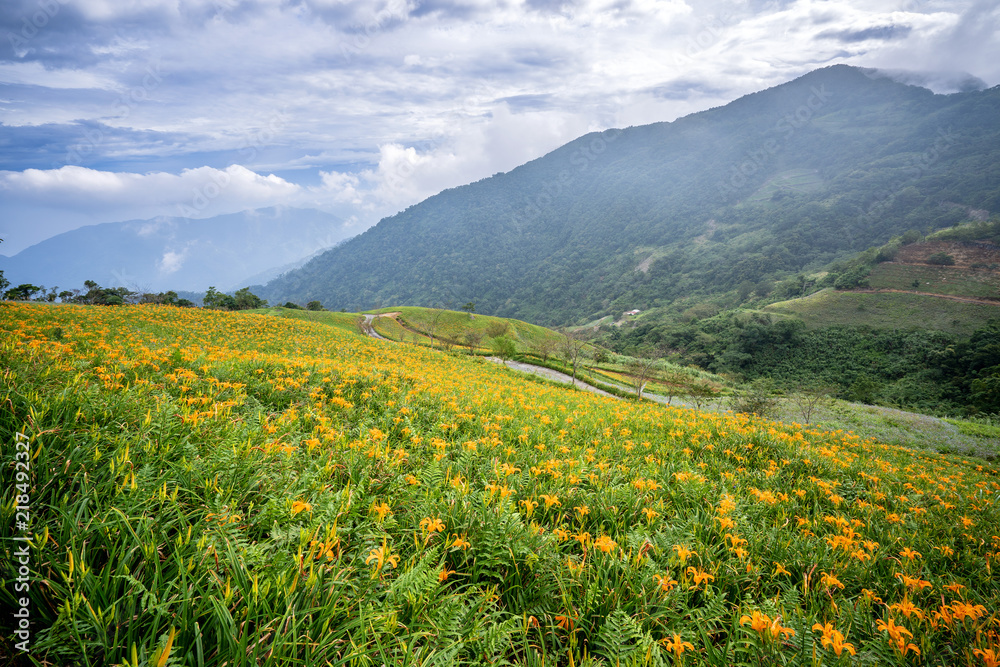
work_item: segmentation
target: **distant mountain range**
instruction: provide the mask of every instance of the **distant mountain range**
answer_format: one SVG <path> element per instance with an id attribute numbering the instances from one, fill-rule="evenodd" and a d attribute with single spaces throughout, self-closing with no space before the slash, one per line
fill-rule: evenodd
<path id="1" fill-rule="evenodd" d="M 29 283 L 64 289 L 82 288 L 84 280 L 93 280 L 106 287 L 122 286 L 143 291 L 203 291 L 210 286 L 228 290 L 271 279 L 280 273 L 296 266 L 319 250 L 332 247 L 352 234 L 338 218 L 319 211 L 282 207 L 273 207 L 197 220 L 169 217 L 92 225 L 61 234 L 30 247 L 11 257 L 0 256 L 0 268 L 12 284 Z"/>
<path id="2" fill-rule="evenodd" d="M 320 300 L 327 308 L 353 310 L 392 305 L 454 306 L 474 301 L 478 311 L 548 324 L 581 322 L 631 309 L 687 307 L 706 299 L 738 299 L 769 293 L 780 281 L 790 281 L 911 229 L 924 232 L 1000 211 L 1000 87 L 941 95 L 899 81 L 901 73 L 886 74 L 845 66 L 820 69 L 790 82 L 675 121 L 589 134 L 514 170 L 433 196 L 261 287 L 257 292 L 274 302 Z"/>

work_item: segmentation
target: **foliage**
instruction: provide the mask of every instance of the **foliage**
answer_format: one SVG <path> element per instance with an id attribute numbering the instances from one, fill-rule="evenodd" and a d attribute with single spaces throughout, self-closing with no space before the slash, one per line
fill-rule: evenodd
<path id="1" fill-rule="evenodd" d="M 866 269 L 846 266 L 850 257 L 915 230 L 934 231 L 966 220 L 968 208 L 999 210 L 1000 124 L 996 113 L 1000 89 L 944 95 L 870 76 L 855 67 L 835 66 L 815 71 L 794 81 L 676 121 L 589 134 L 512 171 L 443 192 L 409 208 L 269 284 L 261 295 L 273 299 L 322 299 L 333 308 L 362 309 L 381 303 L 428 305 L 474 301 L 478 311 L 546 324 L 569 325 L 635 309 L 687 309 L 700 303 L 733 306 L 738 299 L 795 297 L 824 286 L 851 288 L 863 285 Z M 817 89 L 830 93 L 821 104 L 803 107 Z M 810 110 L 806 122 L 787 124 L 802 107 Z M 865 259 L 872 264 L 890 257 L 889 247 Z M 808 276 L 840 261 L 821 282 Z"/>
<path id="2" fill-rule="evenodd" d="M 928 264 L 950 266 L 955 264 L 955 260 L 953 256 L 945 252 L 938 252 L 930 255 L 926 260 Z"/>
<path id="3" fill-rule="evenodd" d="M 210 286 L 203 299 L 204 307 L 211 309 L 237 311 L 263 308 L 267 306 L 267 302 L 251 292 L 248 286 L 238 290 L 232 295 L 219 292 L 214 286 Z M 300 307 L 292 304 L 292 307 L 298 308 Z"/>
<path id="4" fill-rule="evenodd" d="M 664 664 L 790 664 L 847 662 L 835 652 L 849 644 L 864 661 L 886 665 L 961 664 L 973 653 L 1000 650 L 993 612 L 1000 604 L 995 576 L 998 470 L 980 461 L 891 447 L 847 433 L 792 427 L 742 415 L 708 414 L 569 391 L 527 381 L 479 359 L 377 341 L 322 324 L 336 314 L 286 311 L 287 317 L 150 306 L 111 309 L 12 303 L 0 310 L 0 436 L 8 443 L 24 432 L 30 448 L 31 542 L 33 643 L 26 664 L 357 664 L 585 664 L 587 656 Z M 0 506 L 0 572 L 6 581 L 15 579 L 14 502 Z M 15 448 L 1 454 L 5 480 L 13 485 Z M 13 587 L 3 586 L 0 605 L 14 608 Z M 0 651 L 13 656 L 12 634 L 4 631 Z"/>

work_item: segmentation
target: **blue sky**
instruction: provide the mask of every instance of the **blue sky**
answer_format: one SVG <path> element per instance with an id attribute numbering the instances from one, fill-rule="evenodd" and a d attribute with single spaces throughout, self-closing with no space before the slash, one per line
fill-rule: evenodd
<path id="1" fill-rule="evenodd" d="M 963 85 L 952 73 L 967 72 L 989 87 L 1000 83 L 1000 11 L 994 2 L 938 0 L 805 0 L 692 2 L 651 0 L 447 0 L 363 2 L 348 0 L 6 0 L 0 3 L 0 219 L 1 253 L 9 255 L 45 238 L 85 224 L 161 216 L 205 217 L 276 204 L 318 209 L 336 214 L 357 231 L 438 191 L 511 169 L 589 131 L 670 120 L 788 80 L 834 63 L 933 73 L 920 80 L 939 93 Z"/>

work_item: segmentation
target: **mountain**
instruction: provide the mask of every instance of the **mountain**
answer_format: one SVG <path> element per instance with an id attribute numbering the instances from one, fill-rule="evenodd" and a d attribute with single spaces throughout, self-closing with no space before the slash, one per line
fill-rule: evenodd
<path id="1" fill-rule="evenodd" d="M 818 269 L 908 230 L 928 231 L 958 223 L 973 209 L 986 214 L 1000 210 L 1000 87 L 940 95 L 880 73 L 841 65 L 817 70 L 790 82 L 675 121 L 588 134 L 514 170 L 441 193 L 380 222 L 366 232 L 269 283 L 260 292 L 273 301 L 319 299 L 327 308 L 351 310 L 398 304 L 437 306 L 475 301 L 478 311 L 547 324 L 579 322 L 636 308 L 674 307 L 726 295 L 770 293 L 774 282 Z"/>
<path id="2" fill-rule="evenodd" d="M 281 207 L 273 207 L 197 220 L 169 217 L 92 225 L 61 234 L 30 247 L 11 257 L 0 257 L 0 269 L 13 284 L 32 283 L 69 289 L 82 287 L 85 280 L 93 280 L 104 286 L 123 286 L 144 291 L 183 290 L 203 291 L 210 285 L 226 290 L 251 284 L 248 278 L 262 275 L 271 278 L 281 270 L 265 271 L 297 262 L 323 248 L 332 246 L 351 235 L 339 219 L 320 211 Z"/>

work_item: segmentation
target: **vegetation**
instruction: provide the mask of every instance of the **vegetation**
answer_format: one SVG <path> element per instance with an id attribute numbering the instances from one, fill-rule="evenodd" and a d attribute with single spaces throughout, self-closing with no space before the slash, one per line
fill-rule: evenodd
<path id="1" fill-rule="evenodd" d="M 32 645 L 27 664 L 477 664 L 507 661 L 516 664 L 848 664 L 990 664 L 1000 650 L 995 624 L 1000 592 L 995 579 L 998 470 L 981 461 L 888 446 L 847 433 L 782 425 L 743 415 L 710 414 L 600 397 L 523 380 L 496 364 L 417 346 L 392 345 L 324 324 L 339 314 L 274 310 L 285 317 L 157 306 L 115 308 L 9 303 L 0 306 L 1 436 L 7 443 L 24 433 L 32 454 L 23 490 L 31 495 Z M 0 506 L 4 581 L 15 579 L 14 503 Z M 4 448 L 2 470 L 12 488 L 16 451 Z M 1 652 L 14 656 L 11 632 L 3 632 Z M 13 609 L 12 587 L 3 586 L 0 602 Z"/>
<path id="2" fill-rule="evenodd" d="M 360 309 L 383 303 L 426 305 L 475 303 L 476 311 L 552 325 L 573 325 L 634 309 L 663 310 L 671 319 L 704 303 L 721 311 L 748 302 L 794 298 L 823 286 L 860 287 L 869 269 L 847 264 L 851 256 L 909 233 L 921 236 L 968 219 L 970 209 L 1000 210 L 996 184 L 1000 178 L 1000 129 L 995 112 L 1000 89 L 947 95 L 868 76 L 856 68 L 837 66 L 819 70 L 792 82 L 675 121 L 587 135 L 513 171 L 444 192 L 380 222 L 375 227 L 269 284 L 260 295 L 273 300 L 321 299 L 330 308 Z M 805 121 L 788 122 L 800 108 L 809 111 Z"/>

